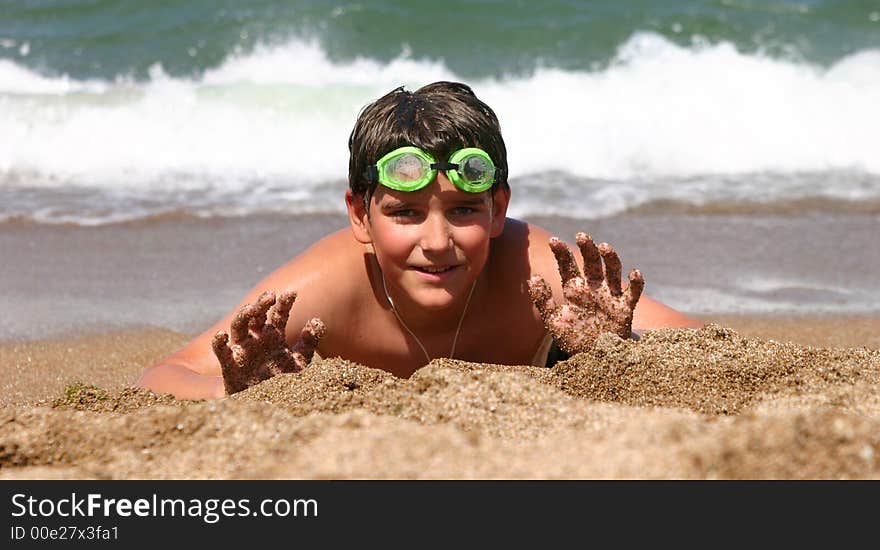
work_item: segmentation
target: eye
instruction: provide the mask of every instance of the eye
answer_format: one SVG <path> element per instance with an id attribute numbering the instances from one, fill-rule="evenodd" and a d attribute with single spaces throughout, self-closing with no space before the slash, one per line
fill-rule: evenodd
<path id="1" fill-rule="evenodd" d="M 411 218 L 417 216 L 417 211 L 410 209 L 399 209 L 391 211 L 390 214 L 392 217 L 403 218 Z"/>
<path id="2" fill-rule="evenodd" d="M 459 206 L 452 209 L 451 214 L 455 216 L 466 216 L 480 212 L 477 208 L 466 206 Z"/>

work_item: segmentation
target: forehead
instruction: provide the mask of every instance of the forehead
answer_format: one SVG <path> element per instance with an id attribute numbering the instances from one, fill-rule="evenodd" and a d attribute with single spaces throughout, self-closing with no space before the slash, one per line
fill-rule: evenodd
<path id="1" fill-rule="evenodd" d="M 423 188 L 412 192 L 399 191 L 385 187 L 384 185 L 378 184 L 373 194 L 373 199 L 377 204 L 406 203 L 404 204 L 426 203 L 432 200 L 437 200 L 444 203 L 467 204 L 481 204 L 489 200 L 491 190 L 484 191 L 479 193 L 471 193 L 460 190 L 450 181 L 442 171 L 438 171 L 437 175 L 433 181 Z"/>

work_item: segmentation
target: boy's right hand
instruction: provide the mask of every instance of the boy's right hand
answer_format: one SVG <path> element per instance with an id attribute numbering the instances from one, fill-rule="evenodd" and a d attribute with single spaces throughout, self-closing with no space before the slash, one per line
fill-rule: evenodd
<path id="1" fill-rule="evenodd" d="M 298 342 L 291 348 L 286 345 L 285 332 L 291 307 L 296 298 L 295 291 L 281 293 L 277 300 L 273 292 L 264 292 L 255 303 L 242 307 L 231 323 L 231 339 L 225 331 L 218 331 L 213 338 L 212 345 L 215 354 L 220 362 L 226 393 L 231 395 L 281 373 L 301 371 L 310 363 L 318 343 L 327 330 L 324 324 L 319 318 L 312 318 L 303 328 Z"/>

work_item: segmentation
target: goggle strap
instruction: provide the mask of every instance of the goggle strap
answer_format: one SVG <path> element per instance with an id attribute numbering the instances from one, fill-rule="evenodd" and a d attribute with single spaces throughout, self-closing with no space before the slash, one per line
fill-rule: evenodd
<path id="1" fill-rule="evenodd" d="M 371 165 L 367 167 L 364 173 L 365 179 L 369 182 L 379 182 L 379 173 L 377 165 Z"/>
<path id="2" fill-rule="evenodd" d="M 440 163 L 434 163 L 429 166 L 433 170 L 444 170 L 442 171 L 451 170 L 459 170 L 459 164 L 452 163 L 446 162 Z"/>

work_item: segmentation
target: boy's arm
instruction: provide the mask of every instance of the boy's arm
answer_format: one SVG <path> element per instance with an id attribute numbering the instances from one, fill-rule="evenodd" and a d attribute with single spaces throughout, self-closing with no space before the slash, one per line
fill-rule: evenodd
<path id="1" fill-rule="evenodd" d="M 137 387 L 148 389 L 158 394 L 171 394 L 180 399 L 214 399 L 224 397 L 226 393 L 222 376 L 202 375 L 190 368 L 174 361 L 170 356 L 164 360 L 146 369 L 136 384 Z"/>
<path id="2" fill-rule="evenodd" d="M 136 385 L 159 393 L 169 393 L 180 399 L 212 399 L 227 395 L 220 361 L 215 353 L 216 338 L 220 332 L 227 333 L 228 341 L 224 343 L 233 355 L 232 361 L 260 354 L 247 352 L 248 347 L 271 321 L 273 311 L 268 308 L 272 305 L 264 298 L 267 292 L 281 293 L 294 290 L 298 291 L 298 297 L 284 320 L 287 329 L 281 328 L 283 336 L 275 339 L 278 346 L 291 342 L 297 343 L 286 348 L 292 352 L 298 352 L 310 359 L 323 333 L 310 320 L 317 314 L 324 318 L 327 311 L 328 296 L 339 296 L 339 274 L 346 272 L 333 262 L 334 253 L 345 247 L 345 243 L 352 240 L 348 231 L 344 230 L 325 238 L 271 274 L 250 291 L 232 311 L 185 346 L 146 369 Z M 310 350 L 304 350 L 303 330 L 311 327 L 315 333 Z M 265 370 L 263 374 L 282 371 L 270 362 L 252 368 Z M 327 292 L 326 285 L 332 285 L 338 292 Z M 261 323 L 250 323 L 254 317 L 260 318 L 262 313 Z"/>
<path id="3" fill-rule="evenodd" d="M 642 293 L 635 309 L 632 324 L 634 330 L 643 331 L 664 328 L 701 328 L 705 325 L 699 320 L 684 314 Z"/>

